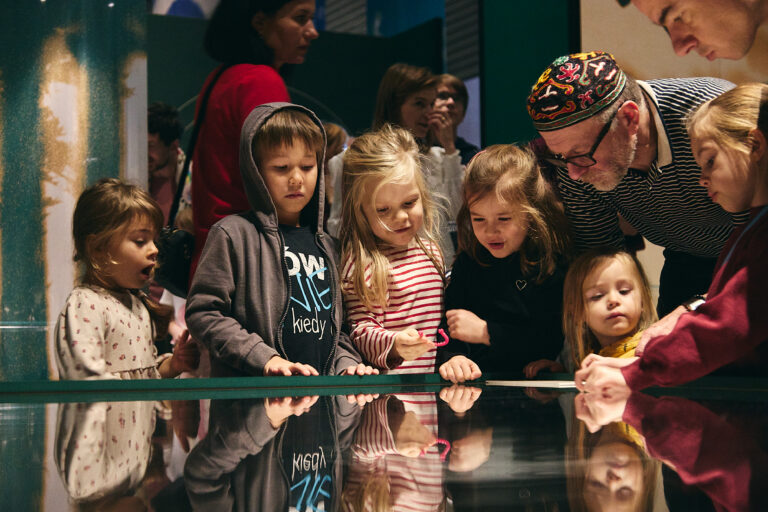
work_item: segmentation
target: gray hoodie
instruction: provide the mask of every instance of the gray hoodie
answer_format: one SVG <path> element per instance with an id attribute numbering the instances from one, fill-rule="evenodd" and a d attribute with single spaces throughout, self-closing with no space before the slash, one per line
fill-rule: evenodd
<path id="1" fill-rule="evenodd" d="M 282 343 L 282 325 L 285 320 L 291 294 L 288 270 L 284 256 L 284 239 L 280 231 L 275 207 L 252 154 L 252 141 L 264 122 L 277 111 L 290 108 L 305 112 L 322 129 L 322 124 L 311 111 L 303 107 L 287 103 L 268 103 L 254 108 L 243 124 L 240 142 L 240 169 L 246 194 L 251 207 L 250 211 L 224 218 L 211 228 L 192 282 L 186 309 L 186 320 L 191 336 L 202 342 L 210 351 L 212 376 L 263 375 L 264 367 L 273 356 L 287 358 Z M 324 177 L 321 158 L 318 168 L 317 184 L 312 198 L 301 214 L 302 224 L 311 226 L 315 233 L 315 242 L 328 264 L 334 298 L 332 313 L 334 345 L 328 360 L 318 371 L 326 375 L 337 374 L 347 367 L 359 363 L 361 359 L 347 335 L 341 332 L 343 312 L 338 271 L 338 256 L 332 239 L 323 229 Z"/>

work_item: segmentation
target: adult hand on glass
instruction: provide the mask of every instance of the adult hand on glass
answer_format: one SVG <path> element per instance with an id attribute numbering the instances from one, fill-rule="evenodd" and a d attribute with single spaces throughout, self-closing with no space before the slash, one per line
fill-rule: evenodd
<path id="1" fill-rule="evenodd" d="M 278 356 L 273 356 L 267 363 L 264 368 L 264 376 L 290 376 L 294 375 L 313 376 L 318 376 L 319 372 L 315 368 L 310 365 L 301 363 L 295 363 L 282 358 Z"/>
<path id="2" fill-rule="evenodd" d="M 392 351 L 399 357 L 406 361 L 410 361 L 416 359 L 435 346 L 433 343 L 423 336 L 416 330 L 416 329 L 410 328 L 399 332 L 395 337 L 394 344 Z"/>
<path id="3" fill-rule="evenodd" d="M 674 328 L 680 317 L 688 311 L 683 306 L 679 306 L 671 312 L 644 330 L 636 348 L 634 353 L 640 357 L 643 353 L 647 344 L 651 339 L 669 334 Z"/>
<path id="4" fill-rule="evenodd" d="M 474 362 L 464 356 L 459 355 L 453 357 L 448 361 L 440 366 L 439 373 L 441 377 L 454 383 L 461 383 L 470 380 L 474 380 L 480 377 L 482 373 L 478 365 Z"/>
<path id="5" fill-rule="evenodd" d="M 283 397 L 267 398 L 264 403 L 266 414 L 273 428 L 277 429 L 285 420 L 291 416 L 299 416 L 309 411 L 319 398 L 319 396 L 305 396 L 303 397 Z"/>
<path id="6" fill-rule="evenodd" d="M 615 388 L 622 388 L 627 387 L 626 381 L 620 369 L 640 359 L 636 357 L 628 358 L 609 358 L 591 354 L 582 363 L 581 369 L 576 372 L 574 380 L 576 386 L 581 392 L 596 393 L 602 393 L 609 392 Z"/>
<path id="7" fill-rule="evenodd" d="M 463 309 L 454 309 L 446 311 L 446 317 L 448 325 L 450 337 L 470 343 L 490 345 L 489 336 L 486 322 L 470 311 Z"/>
<path id="8" fill-rule="evenodd" d="M 452 410 L 459 416 L 463 416 L 465 412 L 472 408 L 472 407 L 483 391 L 479 388 L 454 384 L 453 386 L 441 389 L 439 395 L 442 400 L 447 403 Z"/>

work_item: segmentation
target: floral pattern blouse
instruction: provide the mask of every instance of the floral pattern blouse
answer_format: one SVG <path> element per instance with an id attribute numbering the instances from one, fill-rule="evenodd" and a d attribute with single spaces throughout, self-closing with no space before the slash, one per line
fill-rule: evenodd
<path id="1" fill-rule="evenodd" d="M 154 340 L 154 329 L 148 311 L 141 299 L 130 292 L 115 291 L 93 286 L 76 287 L 70 294 L 56 324 L 55 333 L 56 360 L 60 378 L 70 380 L 97 379 L 137 379 L 160 378 L 158 366 L 169 354 L 158 357 Z"/>

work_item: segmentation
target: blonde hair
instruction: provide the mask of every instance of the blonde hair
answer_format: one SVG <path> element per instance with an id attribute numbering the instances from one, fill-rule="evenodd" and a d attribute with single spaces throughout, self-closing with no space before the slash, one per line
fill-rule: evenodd
<path id="1" fill-rule="evenodd" d="M 498 200 L 519 208 L 519 213 L 528 219 L 528 232 L 520 251 L 521 271 L 527 275 L 538 269 L 537 281 L 541 282 L 555 272 L 559 260 L 566 259 L 570 248 L 569 226 L 561 205 L 550 187 L 541 175 L 533 153 L 529 149 L 511 145 L 494 145 L 477 154 L 468 165 L 463 185 L 464 199 L 457 220 L 459 250 L 466 252 L 479 263 L 486 264 L 479 256 L 478 251 L 481 246 L 472 227 L 470 212 L 472 205 L 490 194 L 494 194 Z"/>
<path id="2" fill-rule="evenodd" d="M 736 87 L 700 105 L 687 119 L 687 127 L 690 139 L 710 139 L 726 151 L 744 156 L 748 155 L 751 149 L 751 130 L 758 128 L 766 134 L 766 119 L 760 116 L 761 108 L 768 103 L 768 85 L 760 83 L 748 83 Z"/>
<path id="3" fill-rule="evenodd" d="M 438 207 L 428 190 L 420 167 L 421 157 L 415 140 L 408 130 L 385 124 L 379 131 L 367 133 L 357 138 L 345 153 L 343 159 L 343 187 L 344 193 L 341 215 L 341 229 L 342 261 L 354 260 L 354 269 L 349 283 L 364 305 L 369 308 L 387 306 L 388 279 L 390 268 L 387 258 L 381 251 L 380 242 L 374 234 L 363 210 L 364 202 L 374 202 L 379 189 L 385 184 L 414 182 L 419 190 L 424 214 L 422 230 L 415 239 L 417 244 L 428 256 L 440 273 L 444 275 L 439 246 L 439 224 Z M 366 269 L 370 269 L 370 280 L 366 279 Z M 422 239 L 431 243 L 429 249 Z"/>
<path id="4" fill-rule="evenodd" d="M 114 178 L 106 178 L 97 182 L 83 191 L 76 204 L 73 216 L 73 236 L 75 248 L 74 260 L 82 265 L 81 283 L 109 288 L 108 281 L 109 274 L 105 266 L 113 262 L 108 250 L 111 241 L 116 237 L 124 234 L 132 222 L 138 219 L 147 219 L 158 235 L 163 225 L 163 214 L 157 203 L 141 188 Z M 155 325 L 158 336 L 164 336 L 173 311 L 170 307 L 157 304 L 140 291 L 139 296 L 144 302 Z M 105 261 L 97 254 L 107 254 Z"/>
<path id="5" fill-rule="evenodd" d="M 586 280 L 597 268 L 614 259 L 623 262 L 631 268 L 640 291 L 642 303 L 642 312 L 635 331 L 644 330 L 657 320 L 649 283 L 641 264 L 633 255 L 623 250 L 608 248 L 598 248 L 586 252 L 577 258 L 571 265 L 565 278 L 563 290 L 563 332 L 570 347 L 573 359 L 577 367 L 587 355 L 600 350 L 600 345 L 587 324 L 587 307 L 583 287 Z"/>

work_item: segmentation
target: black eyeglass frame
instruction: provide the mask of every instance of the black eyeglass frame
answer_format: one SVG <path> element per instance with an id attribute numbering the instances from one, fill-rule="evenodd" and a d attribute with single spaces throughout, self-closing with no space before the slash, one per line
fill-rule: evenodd
<path id="1" fill-rule="evenodd" d="M 592 157 L 607 134 L 620 108 L 617 108 L 611 115 L 599 133 L 594 143 L 589 152 L 569 157 L 566 157 L 561 154 L 554 154 L 551 159 L 555 163 L 563 167 L 569 163 L 583 168 L 590 167 L 596 164 L 598 162 Z"/>

